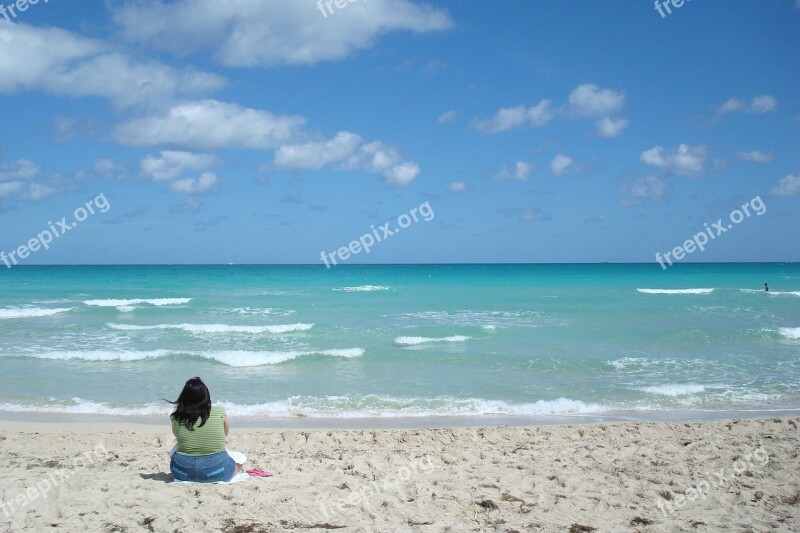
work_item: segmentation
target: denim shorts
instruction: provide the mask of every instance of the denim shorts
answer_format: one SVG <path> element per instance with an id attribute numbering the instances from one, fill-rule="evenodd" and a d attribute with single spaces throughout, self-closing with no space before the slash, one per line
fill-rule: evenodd
<path id="1" fill-rule="evenodd" d="M 171 460 L 170 467 L 175 479 L 180 481 L 203 482 L 225 482 L 229 481 L 234 477 L 236 465 L 234 461 L 229 455 L 226 450 L 217 454 L 204 456 L 188 456 L 178 453 L 174 453 Z"/>

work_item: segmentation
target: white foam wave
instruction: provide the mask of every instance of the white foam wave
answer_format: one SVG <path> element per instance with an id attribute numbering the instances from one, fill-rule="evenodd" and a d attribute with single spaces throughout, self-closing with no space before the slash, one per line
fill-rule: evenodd
<path id="1" fill-rule="evenodd" d="M 783 337 L 794 340 L 800 340 L 800 327 L 795 328 L 779 328 L 779 332 Z"/>
<path id="2" fill-rule="evenodd" d="M 273 351 L 232 351 L 186 352 L 166 350 L 142 351 L 116 351 L 104 350 L 35 352 L 24 354 L 25 357 L 50 360 L 76 360 L 102 362 L 127 362 L 161 358 L 165 357 L 186 355 L 215 361 L 233 367 L 247 367 L 278 364 L 301 357 L 318 355 L 331 357 L 348 358 L 354 358 L 362 356 L 366 351 L 361 348 L 342 349 Z"/>
<path id="3" fill-rule="evenodd" d="M 646 294 L 710 294 L 715 290 L 712 288 L 701 288 L 679 289 L 663 289 L 637 288 L 638 292 Z"/>
<path id="4" fill-rule="evenodd" d="M 794 296 L 800 296 L 800 291 L 776 291 L 770 290 L 768 292 L 762 289 L 757 290 L 755 289 L 739 289 L 740 292 L 747 293 L 760 293 L 767 294 L 773 296 L 789 295 Z"/>
<path id="5" fill-rule="evenodd" d="M 352 348 L 350 349 L 341 349 L 310 351 L 230 351 L 209 352 L 198 354 L 202 357 L 213 360 L 232 367 L 251 367 L 278 364 L 305 356 L 321 355 L 325 356 L 347 358 L 353 358 L 363 356 L 364 350 L 360 348 Z"/>
<path id="6" fill-rule="evenodd" d="M 294 397 L 283 400 L 254 404 L 246 404 L 224 401 L 218 403 L 232 416 L 245 417 L 294 417 L 355 419 L 360 418 L 413 418 L 437 416 L 466 417 L 472 416 L 575 416 L 601 414 L 610 410 L 606 406 L 564 398 L 519 404 L 477 398 L 457 399 L 449 397 L 431 398 L 402 398 L 368 395 L 364 396 Z M 70 401 L 54 401 L 41 405 L 9 403 L 0 403 L 0 411 L 34 413 L 88 414 L 120 416 L 148 416 L 168 414 L 173 409 L 168 403 L 156 402 L 134 406 L 123 406 L 73 397 Z"/>
<path id="7" fill-rule="evenodd" d="M 534 310 L 506 311 L 474 310 L 459 310 L 455 311 L 428 311 L 386 315 L 387 318 L 409 320 L 428 325 L 467 327 L 481 327 L 485 329 L 493 329 L 489 326 L 502 327 L 529 327 L 527 328 L 554 326 L 563 326 L 568 325 L 569 321 L 562 317 L 550 313 L 546 313 Z"/>
<path id="8" fill-rule="evenodd" d="M 457 335 L 439 338 L 425 337 L 403 336 L 395 338 L 395 343 L 401 345 L 417 345 L 429 343 L 446 342 L 462 342 L 473 338 L 466 336 Z"/>
<path id="9" fill-rule="evenodd" d="M 86 351 L 53 351 L 33 352 L 24 354 L 25 357 L 29 357 L 37 359 L 56 360 L 73 360 L 96 361 L 135 361 L 165 357 L 173 353 L 167 350 L 139 351 L 121 351 L 99 350 L 88 350 Z"/>
<path id="10" fill-rule="evenodd" d="M 707 388 L 703 385 L 691 384 L 665 384 L 665 385 L 641 387 L 638 390 L 651 394 L 673 397 L 693 395 L 704 392 Z"/>
<path id="11" fill-rule="evenodd" d="M 0 411 L 22 413 L 39 413 L 107 415 L 112 416 L 141 416 L 164 415 L 169 414 L 174 408 L 168 404 L 162 403 L 152 403 L 141 406 L 116 406 L 106 403 L 73 398 L 70 403 L 60 402 L 42 405 L 28 404 L 4 403 L 0 404 Z"/>
<path id="12" fill-rule="evenodd" d="M 198 335 L 207 334 L 226 334 L 230 333 L 253 334 L 262 334 L 267 333 L 278 334 L 299 331 L 306 331 L 312 328 L 314 324 L 308 324 L 300 323 L 292 324 L 257 326 L 240 326 L 221 324 L 163 324 L 147 326 L 123 324 L 109 323 L 108 326 L 112 329 L 127 331 L 158 330 L 179 330 Z"/>
<path id="13" fill-rule="evenodd" d="M 363 285 L 365 286 L 333 288 L 332 291 L 347 292 L 349 293 L 354 292 L 365 292 L 382 291 L 386 291 L 392 288 L 388 286 L 383 286 Z"/>
<path id="14" fill-rule="evenodd" d="M 56 308 L 52 309 L 40 308 L 9 308 L 5 309 L 0 309 L 0 320 L 5 319 L 39 318 L 53 316 L 62 313 L 71 311 L 74 308 Z"/>
<path id="15" fill-rule="evenodd" d="M 220 309 L 219 312 L 223 314 L 232 314 L 242 316 L 268 316 L 272 315 L 285 316 L 296 314 L 296 311 L 283 309 L 271 308 L 263 308 L 241 307 L 240 308 L 224 309 Z"/>
<path id="16" fill-rule="evenodd" d="M 146 304 L 158 307 L 162 306 L 179 305 L 184 305 L 192 301 L 192 298 L 161 298 L 157 299 L 116 299 L 94 300 L 87 300 L 83 302 L 86 306 L 105 307 L 115 307 L 119 308 L 136 306 L 137 305 Z"/>

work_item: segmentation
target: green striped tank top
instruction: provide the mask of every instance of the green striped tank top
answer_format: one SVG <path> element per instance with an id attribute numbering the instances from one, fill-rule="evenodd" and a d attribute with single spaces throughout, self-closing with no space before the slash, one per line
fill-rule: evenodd
<path id="1" fill-rule="evenodd" d="M 211 455 L 226 451 L 226 441 L 223 418 L 226 414 L 223 407 L 213 406 L 208 419 L 204 425 L 200 428 L 200 418 L 196 422 L 191 432 L 185 426 L 177 424 L 177 431 L 178 453 L 188 456 L 200 456 Z"/>

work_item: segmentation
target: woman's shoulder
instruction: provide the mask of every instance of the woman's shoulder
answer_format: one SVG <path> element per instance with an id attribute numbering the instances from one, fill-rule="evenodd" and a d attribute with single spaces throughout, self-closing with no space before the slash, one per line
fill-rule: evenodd
<path id="1" fill-rule="evenodd" d="M 216 405 L 215 405 L 211 407 L 210 415 L 213 416 L 226 416 L 226 413 L 224 407 Z"/>

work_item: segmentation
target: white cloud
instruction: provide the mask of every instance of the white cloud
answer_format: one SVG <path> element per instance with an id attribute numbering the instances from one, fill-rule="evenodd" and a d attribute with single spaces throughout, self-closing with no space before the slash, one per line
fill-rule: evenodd
<path id="1" fill-rule="evenodd" d="M 574 161 L 571 157 L 561 154 L 557 154 L 553 160 L 550 164 L 551 171 L 555 176 L 559 176 L 564 175 L 571 172 L 575 170 Z"/>
<path id="2" fill-rule="evenodd" d="M 342 161 L 353 154 L 364 141 L 360 136 L 349 132 L 341 131 L 332 139 L 327 141 L 281 146 L 275 153 L 275 164 L 280 167 L 287 168 L 312 169 L 319 169 L 329 164 Z"/>
<path id="3" fill-rule="evenodd" d="M 106 158 L 96 160 L 93 166 L 94 173 L 101 177 L 111 180 L 119 180 L 124 179 L 127 175 L 127 169 L 123 166 L 114 162 L 113 160 Z"/>
<path id="4" fill-rule="evenodd" d="M 600 137 L 607 138 L 611 138 L 620 136 L 624 129 L 628 127 L 629 123 L 628 119 L 612 119 L 608 117 L 604 117 L 596 122 L 597 128 L 597 133 Z"/>
<path id="5" fill-rule="evenodd" d="M 444 124 L 453 122 L 457 118 L 458 112 L 457 110 L 450 110 L 441 114 L 437 119 L 437 124 Z"/>
<path id="6" fill-rule="evenodd" d="M 761 114 L 777 110 L 778 103 L 776 97 L 769 95 L 759 95 L 752 98 L 749 104 L 746 99 L 739 97 L 732 97 L 720 106 L 718 113 L 719 115 L 735 112 L 744 112 L 754 114 Z"/>
<path id="7" fill-rule="evenodd" d="M 0 182 L 24 180 L 29 180 L 34 178 L 40 173 L 41 169 L 35 162 L 25 159 L 21 159 L 12 163 L 0 163 Z"/>
<path id="8" fill-rule="evenodd" d="M 536 106 L 528 107 L 523 105 L 517 107 L 500 109 L 494 116 L 484 120 L 479 119 L 473 120 L 473 126 L 480 131 L 484 133 L 497 133 L 521 127 L 529 124 L 534 127 L 538 127 L 543 125 L 550 121 L 555 115 L 551 100 L 541 100 Z"/>
<path id="9" fill-rule="evenodd" d="M 41 90 L 53 94 L 80 97 L 93 96 L 106 98 L 121 108 L 137 105 L 156 106 L 177 97 L 197 96 L 217 90 L 225 85 L 225 80 L 217 75 L 199 72 L 192 69 L 176 69 L 155 61 L 139 61 L 110 50 L 108 45 L 100 41 L 83 37 L 58 28 L 38 28 L 19 23 L 15 24 L 0 24 L 0 45 L 15 52 L 0 54 L 0 92 L 9 93 L 27 90 Z"/>
<path id="10" fill-rule="evenodd" d="M 164 181 L 174 179 L 178 177 L 186 170 L 204 170 L 216 163 L 217 159 L 215 156 L 206 154 L 196 154 L 191 152 L 181 151 L 160 151 L 160 157 L 152 155 L 146 156 L 140 163 L 141 173 L 154 181 Z"/>
<path id="11" fill-rule="evenodd" d="M 196 52 L 210 50 L 214 60 L 227 66 L 238 67 L 268 66 L 284 64 L 305 65 L 344 58 L 359 50 L 370 48 L 381 35 L 397 31 L 420 33 L 448 30 L 454 23 L 446 11 L 407 0 L 371 0 L 348 5 L 325 18 L 313 1 L 259 0 L 179 0 L 167 3 L 161 0 L 145 0 L 121 5 L 113 10 L 112 15 L 125 39 L 182 56 Z"/>
<path id="12" fill-rule="evenodd" d="M 551 215 L 550 215 L 539 208 L 525 208 L 520 214 L 519 219 L 525 221 L 543 221 L 552 219 Z"/>
<path id="13" fill-rule="evenodd" d="M 337 163 L 340 170 L 359 170 L 383 175 L 386 184 L 402 187 L 407 185 L 416 178 L 420 171 L 419 166 L 412 162 L 404 161 L 397 148 L 387 145 L 380 141 L 365 143 L 360 136 L 347 132 L 339 132 L 334 138 L 328 141 L 282 146 L 276 151 L 274 164 L 280 168 L 319 169 L 327 165 Z"/>
<path id="14" fill-rule="evenodd" d="M 27 192 L 23 196 L 27 199 L 33 201 L 38 201 L 42 199 L 58 193 L 58 189 L 47 185 L 35 183 L 30 183 Z"/>
<path id="15" fill-rule="evenodd" d="M 24 183 L 20 181 L 14 181 L 10 182 L 0 182 L 0 199 L 5 198 L 18 191 L 22 189 Z"/>
<path id="16" fill-rule="evenodd" d="M 583 84 L 574 89 L 569 96 L 569 110 L 575 115 L 589 118 L 606 117 L 621 110 L 625 102 L 625 94 L 609 89 L 602 89 L 594 84 Z"/>
<path id="17" fill-rule="evenodd" d="M 448 186 L 448 190 L 451 192 L 468 192 L 468 187 L 465 181 L 453 181 Z"/>
<path id="18" fill-rule="evenodd" d="M 655 176 L 652 175 L 639 178 L 630 183 L 622 187 L 621 193 L 620 204 L 627 207 L 637 205 L 646 202 L 657 202 L 662 200 L 668 196 L 668 187 L 665 181 Z"/>
<path id="19" fill-rule="evenodd" d="M 510 180 L 525 181 L 533 170 L 533 165 L 520 161 L 511 166 L 513 167 L 504 166 L 498 174 L 493 178 L 497 180 Z"/>
<path id="20" fill-rule="evenodd" d="M 762 152 L 757 150 L 747 151 L 740 152 L 737 156 L 740 160 L 753 162 L 764 163 L 772 161 L 774 158 L 774 154 Z"/>
<path id="21" fill-rule="evenodd" d="M 472 126 L 483 133 L 492 134 L 526 126 L 539 127 L 549 122 L 558 115 L 567 118 L 582 118 L 596 119 L 597 135 L 607 138 L 618 137 L 629 124 L 627 119 L 611 117 L 624 108 L 626 97 L 623 93 L 609 89 L 604 89 L 594 84 L 582 84 L 575 88 L 568 97 L 568 103 L 557 108 L 553 106 L 552 100 L 542 99 L 536 106 L 530 107 L 524 105 L 502 108 L 489 118 L 483 119 L 477 118 L 472 121 Z"/>
<path id="22" fill-rule="evenodd" d="M 692 147 L 686 144 L 681 144 L 675 149 L 668 152 L 662 146 L 657 146 L 646 151 L 641 154 L 640 159 L 643 163 L 664 169 L 666 172 L 684 176 L 688 176 L 701 174 L 704 170 L 705 159 L 707 152 L 704 146 L 700 146 Z"/>
<path id="23" fill-rule="evenodd" d="M 188 178 L 177 180 L 171 183 L 169 187 L 171 191 L 181 194 L 194 195 L 199 195 L 207 193 L 215 189 L 218 183 L 218 178 L 216 174 L 212 172 L 205 172 L 198 178 Z"/>
<path id="24" fill-rule="evenodd" d="M 176 105 L 160 116 L 153 115 L 143 118 L 133 120 L 116 128 L 113 133 L 114 139 L 123 144 L 139 146 L 152 146 L 165 145 L 196 149 L 243 148 L 260 149 L 273 148 L 293 139 L 305 122 L 305 118 L 297 116 L 275 115 L 268 112 L 213 100 L 203 100 Z"/>
<path id="25" fill-rule="evenodd" d="M 775 188 L 771 191 L 773 196 L 795 196 L 800 195 L 800 174 L 795 175 L 788 175 L 781 179 L 779 186 Z"/>

